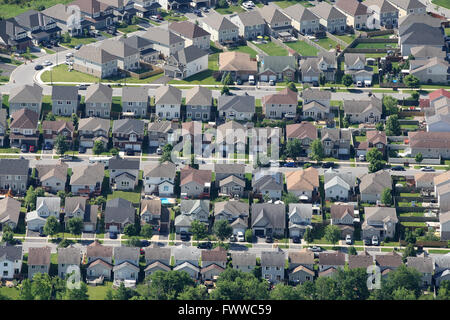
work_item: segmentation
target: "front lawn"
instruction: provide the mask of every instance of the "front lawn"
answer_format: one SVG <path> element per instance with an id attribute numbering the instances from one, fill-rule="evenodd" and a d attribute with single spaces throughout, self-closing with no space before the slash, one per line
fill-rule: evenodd
<path id="1" fill-rule="evenodd" d="M 313 46 L 303 41 L 299 41 L 295 42 L 289 42 L 285 44 L 303 56 L 317 56 L 317 54 L 319 50 Z"/>
<path id="2" fill-rule="evenodd" d="M 445 8 L 450 9 L 450 1 L 448 0 L 432 0 L 433 5 L 434 4 Z"/>
<path id="3" fill-rule="evenodd" d="M 234 6 L 230 6 L 227 8 L 217 8 L 214 10 L 223 15 L 226 15 L 234 13 L 240 13 L 245 12 L 245 9 L 238 5 Z"/>
<path id="4" fill-rule="evenodd" d="M 355 136 L 355 141 L 358 142 L 362 142 L 366 141 L 366 136 Z"/>
<path id="5" fill-rule="evenodd" d="M 272 42 L 269 42 L 265 44 L 256 44 L 256 46 L 271 56 L 286 56 L 288 55 L 288 51 L 285 49 Z"/>
<path id="6" fill-rule="evenodd" d="M 1 286 L 0 289 L 0 295 L 2 295 L 12 300 L 18 300 L 20 290 L 16 287 L 9 288 L 5 286 Z"/>
<path id="7" fill-rule="evenodd" d="M 96 38 L 92 37 L 71 37 L 70 40 L 70 42 L 65 43 L 61 42 L 62 45 L 66 47 L 73 48 L 78 45 L 81 44 L 83 45 L 92 43 L 97 41 Z"/>
<path id="8" fill-rule="evenodd" d="M 125 27 L 118 27 L 117 30 L 121 32 L 126 34 L 128 33 L 135 32 L 144 29 L 137 25 L 130 24 Z"/>

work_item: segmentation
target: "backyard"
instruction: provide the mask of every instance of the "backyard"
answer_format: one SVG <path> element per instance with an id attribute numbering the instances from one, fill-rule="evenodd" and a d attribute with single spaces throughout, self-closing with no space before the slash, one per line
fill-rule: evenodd
<path id="1" fill-rule="evenodd" d="M 244 45 L 246 46 L 238 46 L 231 49 L 229 50 L 231 51 L 235 51 L 242 52 L 250 54 L 251 58 L 256 58 L 257 52 L 248 46 Z"/>
<path id="2" fill-rule="evenodd" d="M 269 43 L 261 44 L 255 44 L 256 46 L 271 56 L 286 56 L 288 55 L 288 51 L 285 49 L 272 42 L 267 42 Z"/>
<path id="3" fill-rule="evenodd" d="M 360 49 L 378 49 L 393 48 L 397 48 L 398 44 L 396 43 L 388 43 L 382 42 L 384 43 L 360 43 L 355 46 L 355 48 Z"/>
<path id="4" fill-rule="evenodd" d="M 299 53 L 303 56 L 316 56 L 319 50 L 313 46 L 306 43 L 307 42 L 301 41 L 299 41 L 295 42 L 289 42 L 285 44 L 294 50 Z"/>
<path id="5" fill-rule="evenodd" d="M 336 37 L 340 39 L 348 44 L 349 44 L 357 37 L 353 34 L 351 35 L 336 35 Z"/>
<path id="6" fill-rule="evenodd" d="M 315 42 L 322 47 L 327 50 L 334 48 L 336 48 L 336 46 L 338 43 L 333 40 L 329 38 L 321 38 L 323 39 L 318 39 L 313 42 Z"/>
<path id="7" fill-rule="evenodd" d="M 70 37 L 70 41 L 65 43 L 61 41 L 61 45 L 66 47 L 73 48 L 78 45 L 80 44 L 83 45 L 92 43 L 97 41 L 96 38 L 92 37 Z"/>

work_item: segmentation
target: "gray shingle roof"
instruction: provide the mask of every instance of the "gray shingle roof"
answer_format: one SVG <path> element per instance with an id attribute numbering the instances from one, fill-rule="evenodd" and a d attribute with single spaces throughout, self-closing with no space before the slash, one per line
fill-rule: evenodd
<path id="1" fill-rule="evenodd" d="M 232 174 L 245 174 L 245 165 L 243 164 L 236 164 L 238 163 L 232 164 L 220 164 L 216 163 L 215 165 L 214 163 L 214 169 L 215 173 Z"/>
<path id="2" fill-rule="evenodd" d="M 81 131 L 91 131 L 93 132 L 99 130 L 106 131 L 104 132 L 109 132 L 110 126 L 110 120 L 108 119 L 99 118 L 95 117 L 91 117 L 87 118 L 83 118 L 79 120 L 78 130 Z"/>
<path id="3" fill-rule="evenodd" d="M 249 214 L 249 204 L 247 203 L 235 200 L 228 200 L 230 201 L 226 201 L 216 202 L 214 205 L 214 214 L 216 215 L 221 212 L 224 211 L 231 214 L 234 217 L 244 216 L 248 216 Z"/>
<path id="4" fill-rule="evenodd" d="M 85 102 L 92 103 L 111 103 L 112 101 L 112 97 L 113 89 L 109 87 L 106 85 L 100 83 L 96 83 L 91 85 L 87 88 L 85 98 Z"/>
<path id="5" fill-rule="evenodd" d="M 73 265 L 80 265 L 81 259 L 81 252 L 79 248 L 72 247 L 68 247 L 66 248 L 58 248 L 58 264 Z"/>
<path id="6" fill-rule="evenodd" d="M 288 7 L 284 10 L 285 14 L 295 21 L 299 21 L 302 22 L 307 21 L 318 20 L 319 18 L 307 8 L 302 5 L 298 3 L 298 4 L 293 5 Z"/>
<path id="7" fill-rule="evenodd" d="M 4 197 L 6 198 L 0 200 L 0 224 L 2 224 L 6 222 L 12 222 L 16 224 L 17 226 L 19 219 L 20 215 L 21 203 L 13 198 L 11 197 Z"/>
<path id="8" fill-rule="evenodd" d="M 164 85 L 159 87 L 155 90 L 155 104 L 181 104 L 182 93 L 181 90 L 175 87 L 168 85 Z"/>
<path id="9" fill-rule="evenodd" d="M 188 200 L 182 199 L 180 205 L 180 211 L 181 213 L 186 215 L 190 214 L 199 207 L 206 212 L 209 212 L 210 200 Z"/>
<path id="10" fill-rule="evenodd" d="M 209 89 L 205 87 L 199 86 L 194 86 L 193 88 L 188 90 L 186 93 L 186 105 L 203 106 L 210 106 L 212 103 L 212 91 Z"/>
<path id="11" fill-rule="evenodd" d="M 105 213 L 105 223 L 109 223 L 114 222 L 124 224 L 128 222 L 132 224 L 135 222 L 135 209 L 130 201 L 120 198 L 115 198 L 106 202 Z"/>
<path id="12" fill-rule="evenodd" d="M 418 0 L 390 0 L 390 2 L 396 5 L 401 8 L 406 10 L 420 8 L 426 8 L 426 6 Z"/>
<path id="13" fill-rule="evenodd" d="M 139 135 L 143 135 L 144 133 L 144 125 L 145 125 L 144 121 L 137 119 L 120 119 L 118 120 L 114 120 L 112 130 L 113 134 L 117 133 L 126 134 L 132 133 L 134 132 Z"/>
<path id="14" fill-rule="evenodd" d="M 382 110 L 382 101 L 374 96 L 373 96 L 368 100 L 344 100 L 343 105 L 344 113 L 362 113 L 369 109 L 373 108 L 380 112 L 381 114 Z"/>
<path id="15" fill-rule="evenodd" d="M 244 26 L 252 26 L 263 25 L 265 24 L 264 20 L 259 12 L 255 11 L 250 11 L 246 12 L 239 13 L 238 16 Z"/>
<path id="16" fill-rule="evenodd" d="M 30 247 L 28 250 L 28 266 L 33 265 L 50 265 L 51 252 L 51 248 L 47 246 L 45 247 Z"/>
<path id="17" fill-rule="evenodd" d="M 108 168 L 111 170 L 112 169 L 118 169 L 139 170 L 140 166 L 140 160 L 138 159 L 126 159 L 118 157 L 116 157 L 109 160 L 109 164 Z"/>
<path id="18" fill-rule="evenodd" d="M 74 86 L 53 86 L 52 89 L 52 100 L 77 100 L 78 98 L 78 87 Z"/>
<path id="19" fill-rule="evenodd" d="M 0 260 L 7 260 L 11 261 L 20 260 L 22 259 L 22 246 L 13 246 L 7 245 L 5 246 L 0 246 Z"/>
<path id="20" fill-rule="evenodd" d="M 143 37 L 135 35 L 134 35 L 126 38 L 121 37 L 119 40 L 119 41 L 123 42 L 129 46 L 130 46 L 139 50 L 144 48 L 147 47 L 153 43 L 149 40 Z"/>
<path id="21" fill-rule="evenodd" d="M 258 222 L 265 217 L 269 221 L 273 228 L 279 228 L 284 229 L 286 225 L 286 219 L 285 206 L 284 204 L 262 203 L 258 203 L 256 204 L 252 204 L 251 210 L 252 214 L 252 218 L 251 225 L 252 227 Z"/>
<path id="22" fill-rule="evenodd" d="M 151 246 L 145 249 L 145 259 L 148 261 L 154 260 L 170 262 L 171 253 L 171 249 L 170 248 L 166 248 L 154 246 Z"/>
<path id="23" fill-rule="evenodd" d="M 151 132 L 167 133 L 171 131 L 173 131 L 178 128 L 178 124 L 170 121 L 162 120 L 161 120 L 154 122 L 150 122 L 148 126 L 148 131 Z"/>
<path id="24" fill-rule="evenodd" d="M 31 85 L 27 84 L 25 85 L 21 85 L 13 87 L 10 91 L 9 98 L 9 103 L 40 103 L 42 100 L 43 88 L 35 84 Z"/>
<path id="25" fill-rule="evenodd" d="M 201 49 L 194 45 L 192 45 L 175 52 L 172 56 L 172 58 L 176 60 L 177 62 L 185 65 L 202 57 L 209 55 L 206 51 Z"/>
<path id="26" fill-rule="evenodd" d="M 415 269 L 421 273 L 427 273 L 431 274 L 433 271 L 433 262 L 431 257 L 407 257 L 407 266 Z"/>
<path id="27" fill-rule="evenodd" d="M 192 39 L 210 35 L 210 33 L 206 31 L 202 28 L 196 24 L 189 21 L 180 21 L 178 22 L 174 22 L 169 25 L 169 29 L 174 32 L 187 38 Z"/>
<path id="28" fill-rule="evenodd" d="M 262 253 L 261 251 L 261 266 L 273 266 L 284 267 L 286 258 L 284 252 L 276 251 L 272 251 L 268 252 L 263 251 Z"/>
<path id="29" fill-rule="evenodd" d="M 3 158 L 5 159 L 0 159 L 0 175 L 24 175 L 28 176 L 29 166 L 29 160 L 27 159 L 9 159 Z"/>
<path id="30" fill-rule="evenodd" d="M 346 19 L 346 16 L 341 12 L 333 6 L 332 7 L 329 3 L 323 2 L 322 2 L 317 5 L 309 9 L 317 16 L 326 20 L 333 19 Z"/>
<path id="31" fill-rule="evenodd" d="M 37 209 L 42 206 L 44 205 L 49 208 L 52 212 L 60 212 L 61 207 L 60 202 L 61 204 L 61 198 L 57 197 L 37 197 L 36 202 L 36 207 Z"/>
<path id="32" fill-rule="evenodd" d="M 233 96 L 223 95 L 218 97 L 218 110 L 221 112 L 232 110 L 236 112 L 255 112 L 255 96 Z"/>
<path id="33" fill-rule="evenodd" d="M 277 23 L 283 23 L 287 21 L 290 21 L 289 17 L 282 12 L 277 8 L 273 6 L 267 6 L 269 5 L 265 6 L 259 9 L 259 10 L 264 20 L 271 25 L 273 25 Z"/>
<path id="34" fill-rule="evenodd" d="M 309 88 L 307 89 L 302 91 L 301 96 L 306 100 L 330 100 L 331 98 L 331 92 L 326 90 L 311 89 Z"/>
<path id="35" fill-rule="evenodd" d="M 140 260 L 139 259 L 140 253 L 140 249 L 137 247 L 133 247 L 122 246 L 118 247 L 114 247 L 114 257 L 115 261 L 123 260 L 127 260 L 131 262 Z"/>
<path id="36" fill-rule="evenodd" d="M 100 47 L 101 48 L 105 50 L 109 53 L 115 56 L 122 58 L 122 59 L 139 53 L 139 50 L 136 48 L 127 44 L 126 42 L 114 40 L 105 40 L 107 41 L 102 41 Z"/>
<path id="37" fill-rule="evenodd" d="M 73 173 L 71 177 L 70 184 L 73 185 L 94 185 L 99 182 L 100 184 L 103 180 L 104 174 L 104 165 L 100 163 L 89 165 L 80 165 L 73 168 Z"/>
<path id="38" fill-rule="evenodd" d="M 287 69 L 290 69 L 295 70 L 296 68 L 297 61 L 296 57 L 292 56 L 264 56 L 261 61 L 260 67 L 259 70 L 260 73 L 270 69 L 271 70 L 278 73 L 283 71 Z"/>
<path id="39" fill-rule="evenodd" d="M 201 255 L 201 250 L 195 247 L 188 247 L 182 244 L 181 246 L 177 246 L 174 248 L 172 250 L 175 260 L 193 260 L 198 261 Z"/>
<path id="40" fill-rule="evenodd" d="M 83 60 L 85 60 L 99 64 L 103 64 L 118 59 L 118 56 L 114 55 L 110 53 L 106 50 L 96 46 L 92 45 L 84 45 L 86 46 L 82 46 L 79 50 L 75 52 L 74 57 Z"/>
<path id="41" fill-rule="evenodd" d="M 281 172 L 271 172 L 259 171 L 255 173 L 254 174 L 252 184 L 254 190 L 259 190 L 257 191 L 266 190 L 283 190 L 283 177 Z"/>
<path id="42" fill-rule="evenodd" d="M 256 264 L 256 255 L 252 253 L 233 253 L 235 252 L 231 253 L 232 262 L 234 266 L 255 266 Z"/>
<path id="43" fill-rule="evenodd" d="M 238 29 L 238 27 L 227 18 L 225 16 L 215 13 L 214 13 L 207 16 L 203 19 L 203 23 L 206 24 L 212 28 L 212 29 L 220 31 L 234 29 Z"/>
<path id="44" fill-rule="evenodd" d="M 140 86 L 142 87 L 123 87 L 122 92 L 122 102 L 142 102 L 146 103 L 149 99 L 148 88 L 144 86 Z"/>
<path id="45" fill-rule="evenodd" d="M 154 43 L 161 44 L 166 46 L 170 46 L 176 43 L 184 42 L 184 39 L 179 36 L 173 32 L 169 30 L 158 27 L 153 27 L 143 34 L 142 37 L 147 39 Z"/>
<path id="46" fill-rule="evenodd" d="M 149 164 L 144 167 L 144 172 L 143 176 L 146 177 L 158 177 L 169 178 L 174 179 L 174 178 L 176 174 L 176 165 L 171 162 L 165 161 L 167 162 L 161 163 L 155 163 Z"/>

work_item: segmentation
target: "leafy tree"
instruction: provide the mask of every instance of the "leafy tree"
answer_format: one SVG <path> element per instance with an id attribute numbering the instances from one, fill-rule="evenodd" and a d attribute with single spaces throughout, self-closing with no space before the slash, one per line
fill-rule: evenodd
<path id="1" fill-rule="evenodd" d="M 414 101 L 418 101 L 420 97 L 420 95 L 417 91 L 413 91 L 411 94 L 410 99 Z"/>
<path id="2" fill-rule="evenodd" d="M 298 139 L 294 139 L 289 141 L 286 143 L 286 149 L 285 153 L 287 157 L 294 159 L 300 156 L 302 151 L 302 145 L 300 140 Z"/>
<path id="3" fill-rule="evenodd" d="M 383 162 L 379 160 L 376 160 L 370 163 L 369 164 L 368 168 L 371 173 L 381 170 L 383 168 L 384 164 Z"/>
<path id="4" fill-rule="evenodd" d="M 80 287 L 79 289 L 75 288 L 71 289 L 66 289 L 65 295 L 64 296 L 64 300 L 89 300 L 88 288 L 86 284 L 87 283 L 82 282 L 80 283 Z"/>
<path id="5" fill-rule="evenodd" d="M 36 204 L 36 194 L 33 186 L 30 186 L 28 189 L 24 198 L 24 202 L 25 206 L 28 210 L 35 210 Z"/>
<path id="6" fill-rule="evenodd" d="M 328 277 L 319 277 L 315 282 L 315 298 L 318 300 L 337 300 L 339 296 L 336 280 L 332 278 Z"/>
<path id="7" fill-rule="evenodd" d="M 345 117 L 343 119 L 343 123 L 342 123 L 344 128 L 348 128 L 350 125 L 350 117 L 349 115 L 345 115 Z"/>
<path id="8" fill-rule="evenodd" d="M 414 247 L 414 244 L 410 243 L 408 243 L 405 248 L 402 258 L 404 263 L 406 262 L 408 257 L 412 257 L 416 256 L 416 251 Z"/>
<path id="9" fill-rule="evenodd" d="M 314 239 L 313 236 L 312 232 L 310 228 L 307 228 L 305 231 L 304 235 L 303 236 L 304 240 L 309 243 L 313 242 Z"/>
<path id="10" fill-rule="evenodd" d="M 162 163 L 167 161 L 172 162 L 171 153 L 173 149 L 173 147 L 171 144 L 167 144 L 163 146 L 162 150 L 162 154 L 160 158 L 159 157 L 159 162 Z"/>
<path id="11" fill-rule="evenodd" d="M 229 90 L 228 86 L 224 85 L 221 89 L 221 95 L 228 95 L 230 94 L 230 90 Z"/>
<path id="12" fill-rule="evenodd" d="M 416 237 L 413 232 L 411 232 L 408 228 L 405 232 L 405 241 L 410 244 L 415 244 L 416 242 Z"/>
<path id="13" fill-rule="evenodd" d="M 306 300 L 314 300 L 315 298 L 315 286 L 314 282 L 308 281 L 296 287 L 299 295 L 299 299 Z"/>
<path id="14" fill-rule="evenodd" d="M 137 24 L 141 21 L 140 20 L 137 16 L 133 16 L 132 20 L 132 24 Z"/>
<path id="15" fill-rule="evenodd" d="M 233 233 L 233 229 L 232 228 L 227 220 L 219 220 L 214 223 L 214 234 L 222 241 L 229 238 L 232 234 Z"/>
<path id="16" fill-rule="evenodd" d="M 378 149 L 374 148 L 372 148 L 367 152 L 366 157 L 366 158 L 369 163 L 369 171 L 371 172 L 375 172 L 381 169 L 382 169 L 383 165 L 382 159 L 383 155 L 382 154 Z"/>
<path id="17" fill-rule="evenodd" d="M 67 193 L 66 191 L 62 190 L 61 190 L 57 192 L 57 196 L 60 197 L 61 201 L 61 206 L 64 206 L 65 204 L 65 200 L 67 197 L 71 197 L 72 195 L 72 193 L 71 192 Z"/>
<path id="18" fill-rule="evenodd" d="M 355 247 L 352 246 L 348 248 L 348 254 L 351 255 L 357 255 L 357 249 L 356 251 Z"/>
<path id="19" fill-rule="evenodd" d="M 206 300 L 210 297 L 209 296 L 207 289 L 204 285 L 199 285 L 195 287 L 188 286 L 179 294 L 178 299 L 181 300 Z"/>
<path id="20" fill-rule="evenodd" d="M 421 163 L 423 160 L 423 155 L 421 153 L 417 153 L 415 157 L 416 164 L 417 163 Z"/>
<path id="21" fill-rule="evenodd" d="M 230 85 L 234 84 L 234 82 L 232 78 L 230 73 L 227 73 L 224 77 L 222 81 L 222 84 L 226 85 Z"/>
<path id="22" fill-rule="evenodd" d="M 382 122 L 377 122 L 375 126 L 376 130 L 378 131 L 382 131 L 384 130 L 384 126 Z"/>
<path id="23" fill-rule="evenodd" d="M 126 244 L 127 246 L 132 247 L 141 247 L 141 245 L 142 245 L 140 240 L 139 237 L 135 236 L 130 237 L 132 238 L 127 239 Z"/>
<path id="24" fill-rule="evenodd" d="M 82 233 L 83 227 L 83 221 L 81 218 L 73 217 L 75 218 L 70 218 L 67 223 L 67 228 L 69 232 L 75 235 L 78 235 Z"/>
<path id="25" fill-rule="evenodd" d="M 133 291 L 130 289 L 125 287 L 125 286 L 124 282 L 121 282 L 119 287 L 115 293 L 114 296 L 114 300 L 129 300 L 133 295 Z"/>
<path id="26" fill-rule="evenodd" d="M 20 285 L 19 301 L 20 300 L 34 300 L 34 296 L 32 290 L 31 281 L 28 279 L 24 279 Z"/>
<path id="27" fill-rule="evenodd" d="M 2 241 L 8 244 L 13 245 L 17 242 L 15 241 L 14 237 L 14 233 L 12 231 L 8 230 L 9 231 L 3 231 L 2 237 Z"/>
<path id="28" fill-rule="evenodd" d="M 100 141 L 95 141 L 94 144 L 93 149 L 93 153 L 97 155 L 102 154 L 100 153 L 104 152 L 104 146 L 102 142 Z"/>
<path id="29" fill-rule="evenodd" d="M 299 300 L 299 294 L 295 287 L 293 286 L 282 284 L 284 283 L 280 283 L 276 285 L 275 285 L 273 289 L 271 290 L 270 295 L 270 299 L 273 300 Z"/>
<path id="30" fill-rule="evenodd" d="M 441 282 L 439 287 L 437 297 L 435 297 L 439 300 L 450 300 L 450 280 L 445 280 Z"/>
<path id="31" fill-rule="evenodd" d="M 46 235 L 54 236 L 59 230 L 60 226 L 59 222 L 57 218 L 53 216 L 49 216 L 51 217 L 48 217 L 43 230 Z"/>
<path id="32" fill-rule="evenodd" d="M 153 234 L 153 230 L 151 225 L 146 224 L 141 227 L 140 235 L 145 238 L 149 239 L 151 238 Z"/>
<path id="33" fill-rule="evenodd" d="M 416 297 L 413 291 L 409 290 L 405 288 L 402 287 L 395 290 L 394 291 L 392 295 L 394 300 L 416 300 Z"/>
<path id="34" fill-rule="evenodd" d="M 323 145 L 320 139 L 315 139 L 311 144 L 311 154 L 310 158 L 313 160 L 320 161 L 322 160 L 324 156 L 324 152 Z"/>
<path id="35" fill-rule="evenodd" d="M 67 142 L 65 136 L 59 134 L 55 140 L 55 146 L 57 154 L 62 155 L 67 151 L 69 150 L 69 147 Z"/>
<path id="36" fill-rule="evenodd" d="M 293 91 L 296 92 L 298 92 L 298 90 L 294 82 L 290 82 L 287 84 L 287 88 L 288 88 Z"/>
<path id="37" fill-rule="evenodd" d="M 345 74 L 342 78 L 342 82 L 347 88 L 353 84 L 353 79 L 351 75 Z"/>
<path id="38" fill-rule="evenodd" d="M 119 154 L 119 150 L 116 148 L 112 148 L 108 151 L 110 152 L 112 156 L 117 156 Z"/>
<path id="39" fill-rule="evenodd" d="M 177 299 L 180 294 L 186 290 L 186 288 L 194 286 L 194 282 L 190 276 L 186 272 L 176 271 L 171 271 L 165 272 L 161 271 L 157 271 L 151 275 L 146 279 L 146 283 L 138 288 L 138 293 L 146 299 L 151 300 L 172 300 Z"/>
<path id="40" fill-rule="evenodd" d="M 323 85 L 321 86 L 325 85 L 326 81 L 326 79 L 324 75 L 322 74 L 320 74 L 319 81 L 320 85 Z"/>
<path id="41" fill-rule="evenodd" d="M 45 119 L 48 121 L 55 121 L 56 119 L 55 115 L 51 112 L 48 112 L 46 115 Z"/>
<path id="42" fill-rule="evenodd" d="M 99 196 L 95 198 L 94 203 L 96 205 L 100 206 L 100 208 L 103 208 L 106 203 L 106 199 L 102 196 Z"/>
<path id="43" fill-rule="evenodd" d="M 420 80 L 416 77 L 412 75 L 408 75 L 404 77 L 403 81 L 405 84 L 406 85 L 411 88 L 415 88 L 420 86 Z"/>
<path id="44" fill-rule="evenodd" d="M 335 277 L 340 295 L 341 299 L 348 300 L 366 300 L 369 296 L 369 291 L 367 285 L 367 274 L 365 268 L 358 268 L 344 271 L 339 268 Z"/>
<path id="45" fill-rule="evenodd" d="M 205 238 L 207 235 L 207 228 L 205 224 L 197 220 L 194 220 L 191 224 L 191 232 L 194 237 L 194 240 L 197 240 Z"/>
<path id="46" fill-rule="evenodd" d="M 381 202 L 386 205 L 388 206 L 392 206 L 393 202 L 392 195 L 392 190 L 389 188 L 385 188 L 382 193 L 381 198 Z"/>
<path id="47" fill-rule="evenodd" d="M 251 229 L 247 229 L 245 232 L 245 241 L 251 243 L 253 240 L 253 233 Z"/>
<path id="48" fill-rule="evenodd" d="M 421 292 L 421 274 L 416 270 L 405 265 L 401 265 L 400 267 L 393 271 L 389 273 L 386 280 L 382 280 L 380 296 L 384 299 L 393 299 L 393 295 L 395 290 L 399 288 L 404 288 L 413 292 L 417 298 Z"/>
<path id="49" fill-rule="evenodd" d="M 135 236 L 137 232 L 136 229 L 135 225 L 133 224 L 129 224 L 124 228 L 123 233 L 128 236 Z"/>
<path id="50" fill-rule="evenodd" d="M 76 113 L 72 113 L 71 117 L 72 123 L 75 129 L 76 128 L 77 130 L 79 122 L 79 118 Z"/>
<path id="51" fill-rule="evenodd" d="M 51 279 L 48 273 L 37 273 L 33 275 L 33 280 L 31 284 L 31 292 L 35 300 L 51 300 L 52 294 L 52 288 L 53 288 Z"/>
<path id="52" fill-rule="evenodd" d="M 35 189 L 36 197 L 43 197 L 45 196 L 45 192 L 43 188 L 41 187 L 39 187 Z"/>
<path id="53" fill-rule="evenodd" d="M 282 199 L 286 206 L 287 206 L 291 203 L 298 203 L 299 201 L 298 197 L 293 193 L 289 192 L 284 194 Z"/>
<path id="54" fill-rule="evenodd" d="M 384 114 L 387 116 L 391 115 L 398 114 L 398 107 L 397 109 L 398 102 L 395 98 L 389 95 L 383 95 L 382 101 L 382 105 L 384 109 Z"/>
<path id="55" fill-rule="evenodd" d="M 338 226 L 329 224 L 325 229 L 325 233 L 324 236 L 326 240 L 330 242 L 334 245 L 335 244 L 339 241 L 341 233 L 339 228 Z"/>
<path id="56" fill-rule="evenodd" d="M 71 37 L 69 33 L 67 32 L 65 32 L 62 36 L 62 41 L 63 43 L 67 43 L 71 41 Z"/>
<path id="57" fill-rule="evenodd" d="M 400 135 L 401 131 L 400 124 L 398 120 L 398 116 L 396 115 L 392 115 L 387 119 L 385 129 L 386 135 L 391 136 L 396 136 Z"/>

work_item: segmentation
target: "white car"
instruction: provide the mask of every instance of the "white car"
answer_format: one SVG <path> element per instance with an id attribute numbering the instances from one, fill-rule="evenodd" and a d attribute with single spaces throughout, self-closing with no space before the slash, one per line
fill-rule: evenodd
<path id="1" fill-rule="evenodd" d="M 372 245 L 377 246 L 379 245 L 379 240 L 377 236 L 373 236 L 372 239 Z"/>
<path id="2" fill-rule="evenodd" d="M 245 238 L 243 232 L 239 231 L 237 234 L 237 241 L 240 242 L 244 242 L 245 240 Z"/>
<path id="3" fill-rule="evenodd" d="M 347 234 L 345 240 L 347 245 L 351 245 L 352 243 L 352 238 L 350 234 Z"/>
<path id="4" fill-rule="evenodd" d="M 357 87 L 363 87 L 364 86 L 362 81 L 357 81 Z"/>
<path id="5" fill-rule="evenodd" d="M 52 62 L 48 60 L 45 60 L 43 64 L 44 66 L 48 66 L 52 65 Z"/>

